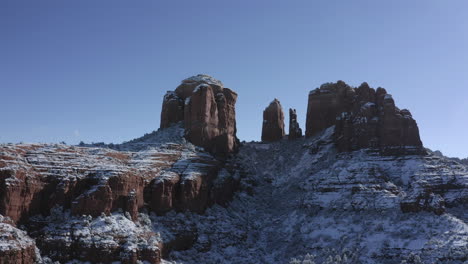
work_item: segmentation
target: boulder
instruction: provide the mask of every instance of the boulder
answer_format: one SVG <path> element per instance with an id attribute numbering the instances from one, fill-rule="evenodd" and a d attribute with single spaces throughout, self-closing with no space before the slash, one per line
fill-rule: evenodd
<path id="1" fill-rule="evenodd" d="M 261 140 L 267 142 L 271 142 L 281 140 L 285 136 L 284 123 L 284 114 L 280 102 L 275 98 L 263 112 L 263 118 L 262 135 Z"/>
<path id="2" fill-rule="evenodd" d="M 302 136 L 302 130 L 299 125 L 297 121 L 297 118 L 296 109 L 289 109 L 289 132 L 288 139 L 292 140 L 294 139 L 301 138 Z"/>
<path id="3" fill-rule="evenodd" d="M 309 97 L 306 125 L 306 136 L 313 136 L 328 127 L 335 126 L 334 135 L 334 140 L 339 151 L 352 151 L 365 148 L 377 149 L 381 154 L 389 155 L 412 154 L 423 154 L 424 150 L 420 139 L 418 126 L 408 110 L 401 110 L 397 108 L 391 95 L 384 88 L 373 89 L 366 83 L 361 84 L 358 88 L 352 88 L 340 80 L 336 83 L 328 83 L 310 92 Z"/>

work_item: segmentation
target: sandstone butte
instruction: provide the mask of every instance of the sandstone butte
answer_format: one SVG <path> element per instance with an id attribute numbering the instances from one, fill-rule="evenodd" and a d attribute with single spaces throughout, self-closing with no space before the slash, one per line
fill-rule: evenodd
<path id="1" fill-rule="evenodd" d="M 161 114 L 161 128 L 166 128 L 183 120 L 185 131 L 185 136 L 189 141 L 198 146 L 202 146 L 209 151 L 218 155 L 226 155 L 237 151 L 239 147 L 239 141 L 236 135 L 235 105 L 237 98 L 237 94 L 228 88 L 224 88 L 221 82 L 207 75 L 198 75 L 186 79 L 173 91 L 168 91 L 164 97 Z"/>
<path id="2" fill-rule="evenodd" d="M 186 79 L 173 91 L 166 92 L 162 104 L 160 132 L 177 133 L 181 127 L 184 138 L 193 145 L 182 142 L 164 142 L 146 150 L 147 143 L 151 135 L 124 144 L 102 147 L 91 146 L 83 147 L 54 144 L 0 144 L 0 227 L 3 245 L 0 249 L 0 263 L 34 263 L 37 259 L 36 246 L 45 254 L 59 261 L 74 259 L 93 261 L 132 263 L 142 260 L 158 264 L 171 250 L 189 248 L 193 242 L 193 236 L 182 234 L 164 242 L 152 232 L 133 234 L 132 239 L 114 234 L 107 234 L 114 244 L 98 243 L 91 245 L 82 237 L 69 237 L 46 228 L 35 216 L 47 217 L 53 210 L 68 211 L 70 219 L 86 219 L 81 217 L 89 216 L 93 219 L 104 219 L 113 212 L 122 212 L 128 215 L 128 221 L 136 222 L 142 209 L 162 216 L 170 211 L 202 213 L 213 204 L 227 205 L 238 186 L 239 177 L 244 171 L 228 158 L 234 156 L 240 147 L 236 126 L 235 108 L 237 94 L 209 75 L 198 75 Z M 307 111 L 305 137 L 311 137 L 333 126 L 333 140 L 338 152 L 349 152 L 361 149 L 368 149 L 382 155 L 425 154 L 416 122 L 408 110 L 397 108 L 391 95 L 384 88 L 372 89 L 365 82 L 356 89 L 339 80 L 335 83 L 328 83 L 310 92 Z M 262 141 L 269 142 L 280 141 L 285 137 L 284 116 L 280 102 L 276 99 L 263 111 Z M 297 139 L 302 137 L 295 109 L 289 109 L 289 139 Z M 420 205 L 425 196 L 418 196 L 402 205 L 402 211 L 417 211 L 422 210 Z M 34 236 L 36 243 L 24 231 L 17 229 L 19 225 L 27 226 Z M 132 241 L 147 241 L 130 249 L 121 245 L 127 245 Z M 440 214 L 441 206 L 423 208 Z"/>
<path id="3" fill-rule="evenodd" d="M 336 83 L 327 83 L 309 93 L 306 121 L 306 136 L 310 137 L 331 126 L 335 126 L 334 134 L 336 147 L 341 151 L 352 151 L 367 148 L 378 150 L 381 154 L 404 154 L 424 152 L 423 145 L 420 139 L 419 130 L 416 122 L 409 111 L 405 109 L 401 110 L 397 107 L 391 95 L 383 88 L 372 89 L 366 82 L 362 84 L 357 88 L 352 88 L 341 80 Z"/>

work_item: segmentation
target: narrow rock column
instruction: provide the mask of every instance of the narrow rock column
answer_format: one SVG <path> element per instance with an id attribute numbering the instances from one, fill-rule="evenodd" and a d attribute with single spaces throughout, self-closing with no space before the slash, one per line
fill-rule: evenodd
<path id="1" fill-rule="evenodd" d="M 297 118 L 296 109 L 289 109 L 289 132 L 288 139 L 292 140 L 295 139 L 302 137 L 302 130 L 299 125 L 297 121 Z"/>
<path id="2" fill-rule="evenodd" d="M 262 141 L 271 142 L 280 140 L 284 137 L 285 133 L 284 128 L 284 114 L 280 102 L 275 98 L 265 110 L 264 109 L 263 116 L 262 139 Z"/>

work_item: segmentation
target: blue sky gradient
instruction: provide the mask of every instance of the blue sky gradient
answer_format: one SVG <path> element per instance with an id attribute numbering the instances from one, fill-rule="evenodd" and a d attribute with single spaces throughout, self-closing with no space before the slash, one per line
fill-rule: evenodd
<path id="1" fill-rule="evenodd" d="M 175 89 L 182 79 L 200 73 L 212 75 L 239 94 L 237 106 L 238 137 L 242 140 L 259 140 L 261 134 L 262 110 L 275 98 L 279 98 L 286 112 L 289 107 L 297 108 L 299 125 L 304 129 L 308 92 L 323 83 L 342 80 L 355 87 L 366 80 L 373 87 L 384 87 L 392 94 L 399 107 L 410 109 L 419 126 L 424 146 L 439 150 L 450 156 L 468 157 L 468 103 L 468 4 L 465 0 L 443 1 L 429 0 L 357 1 L 218 1 L 122 1 L 110 0 L 88 1 L 15 1 L 5 0 L 0 2 L 0 81 L 2 106 L 0 142 L 65 142 L 76 145 L 79 141 L 116 143 L 136 138 L 159 127 L 162 98 L 166 91 Z"/>

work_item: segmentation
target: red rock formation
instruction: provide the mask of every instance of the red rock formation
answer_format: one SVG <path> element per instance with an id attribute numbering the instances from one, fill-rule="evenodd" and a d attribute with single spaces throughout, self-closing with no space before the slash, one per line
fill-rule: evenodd
<path id="1" fill-rule="evenodd" d="M 193 91 L 195 90 L 197 86 L 203 83 L 203 84 L 207 84 L 211 86 L 216 94 L 222 92 L 224 88 L 222 82 L 208 75 L 202 74 L 198 74 L 198 75 L 187 78 L 182 81 L 181 85 L 178 86 L 175 91 L 178 96 L 184 100 L 192 95 Z"/>
<path id="2" fill-rule="evenodd" d="M 320 88 L 310 92 L 306 128 L 306 136 L 312 136 L 326 128 L 335 125 L 335 140 L 337 147 L 340 151 L 351 151 L 364 148 L 378 149 L 382 154 L 394 155 L 409 153 L 424 153 L 419 135 L 419 131 L 415 121 L 408 110 L 401 110 L 397 108 L 391 96 L 382 88 L 375 90 L 369 87 L 367 83 L 363 83 L 359 88 L 352 88 L 340 80 L 336 83 L 323 84 Z"/>
<path id="3" fill-rule="evenodd" d="M 103 213 L 107 215 L 111 212 L 112 206 L 112 192 L 111 188 L 107 185 L 101 185 L 97 186 L 81 195 L 74 200 L 71 207 L 72 213 L 78 215 L 90 215 L 96 217 Z"/>
<path id="4" fill-rule="evenodd" d="M 351 99 L 354 95 L 354 90 L 343 82 L 339 80 L 336 84 L 330 83 L 323 84 L 320 88 L 312 91 L 309 94 L 308 106 L 306 120 L 306 130 L 305 134 L 307 138 L 315 135 L 319 132 L 335 124 L 336 117 L 344 111 L 349 106 Z"/>
<path id="5" fill-rule="evenodd" d="M 201 213 L 206 209 L 209 203 L 211 187 L 216 176 L 219 168 L 214 166 L 212 167 L 207 167 L 202 170 L 192 171 L 187 171 L 183 174 L 181 179 L 179 192 L 176 197 L 177 197 L 176 204 L 179 210 L 184 211 L 188 210 L 196 212 Z"/>
<path id="6" fill-rule="evenodd" d="M 168 91 L 164 97 L 162 107 L 160 128 L 166 128 L 170 126 L 183 120 L 184 114 L 184 107 L 183 109 L 184 104 L 183 100 L 177 96 L 175 92 Z"/>
<path id="7" fill-rule="evenodd" d="M 48 227 L 39 231 L 41 235 L 37 237 L 36 241 L 41 249 L 41 253 L 51 257 L 54 261 L 67 262 L 73 259 L 79 259 L 93 263 L 113 263 L 117 261 L 129 264 L 136 264 L 142 261 L 154 264 L 161 264 L 161 251 L 163 244 L 156 234 L 150 230 L 141 228 L 138 224 L 133 222 L 121 214 L 114 214 L 110 216 L 101 216 L 94 219 L 85 216 L 69 218 L 71 216 L 65 216 L 65 222 L 60 213 L 58 215 L 54 215 L 44 219 L 48 222 Z"/>
<path id="8" fill-rule="evenodd" d="M 29 217 L 35 215 L 48 215 L 52 209 L 61 211 L 69 208 L 72 217 L 88 216 L 94 218 L 121 211 L 134 221 L 139 220 L 139 211 L 145 207 L 159 214 L 163 214 L 169 210 L 201 212 L 216 201 L 223 205 L 235 190 L 227 188 L 214 186 L 220 170 L 224 165 L 208 153 L 195 151 L 190 146 L 181 144 L 169 144 L 158 148 L 133 152 L 122 152 L 101 148 L 84 148 L 60 145 L 0 145 L 0 213 L 12 218 L 12 223 L 30 224 Z M 38 246 L 56 260 L 69 260 L 75 258 L 90 261 L 99 261 L 110 262 L 120 260 L 124 263 L 136 263 L 137 259 L 146 260 L 152 263 L 159 263 L 162 245 L 154 249 L 150 248 L 127 252 L 123 260 L 122 253 L 126 250 L 119 242 L 111 247 L 105 245 L 101 248 L 94 245 L 80 242 L 69 244 L 54 240 L 43 238 Z M 27 260 L 28 249 L 15 253 L 0 249 L 0 259 L 12 260 L 11 256 L 20 254 Z M 235 186 L 234 182 L 225 181 L 228 185 Z M 178 243 L 177 239 L 168 243 Z M 54 252 L 61 252 L 56 257 Z M 220 188 L 226 191 L 219 192 Z M 226 178 L 224 172 L 222 178 Z"/>
<path id="9" fill-rule="evenodd" d="M 264 109 L 263 115 L 262 138 L 261 136 L 262 141 L 270 142 L 275 141 L 281 140 L 285 135 L 284 126 L 284 114 L 280 102 L 275 98 L 265 110 Z"/>
<path id="10" fill-rule="evenodd" d="M 169 127 L 172 124 L 183 120 L 186 138 L 195 145 L 203 147 L 212 153 L 222 156 L 238 151 L 239 141 L 236 136 L 235 105 L 237 98 L 237 94 L 228 88 L 224 88 L 221 82 L 207 75 L 197 75 L 184 80 L 181 85 L 176 88 L 175 92 L 168 92 L 164 98 L 161 116 L 161 128 Z"/>
<path id="11" fill-rule="evenodd" d="M 215 98 L 215 95 L 212 87 L 206 84 L 200 84 L 193 92 L 185 109 L 184 124 L 187 139 L 195 145 L 204 147 L 205 149 L 212 150 L 215 144 L 214 138 L 216 138 L 219 134 L 218 123 L 219 125 L 218 114 L 218 109 Z"/>
<path id="12" fill-rule="evenodd" d="M 23 264 L 31 264 L 36 263 L 36 248 L 34 240 L 29 237 L 24 231 L 18 229 L 13 226 L 13 222 L 8 219 L 0 215 L 0 264 L 8 264 L 12 263 Z"/>
<path id="13" fill-rule="evenodd" d="M 0 213 L 11 218 L 15 222 L 26 219 L 28 216 L 40 213 L 42 213 L 47 210 L 46 205 L 47 204 L 42 192 L 45 186 L 43 177 L 34 175 L 32 171 L 28 172 L 22 169 L 16 170 L 12 170 L 8 169 L 4 170 L 0 170 Z"/>
<path id="14" fill-rule="evenodd" d="M 289 109 L 289 132 L 288 139 L 292 140 L 294 139 L 301 138 L 302 136 L 302 130 L 299 125 L 297 121 L 297 117 L 296 110 L 294 109 Z"/>
<path id="15" fill-rule="evenodd" d="M 180 177 L 177 173 L 173 172 L 166 172 L 159 177 L 155 179 L 152 185 L 152 190 L 151 192 L 155 195 L 151 195 L 151 199 L 150 206 L 152 210 L 159 214 L 162 214 L 173 209 L 176 198 L 176 194 L 179 188 Z"/>
<path id="16" fill-rule="evenodd" d="M 227 153 L 236 152 L 239 145 L 239 141 L 236 136 L 237 131 L 236 127 L 235 110 L 235 104 L 237 100 L 237 94 L 233 91 L 227 88 L 223 88 L 222 93 L 217 94 L 216 100 L 218 108 L 218 126 L 219 134 L 215 142 L 214 153 Z"/>

